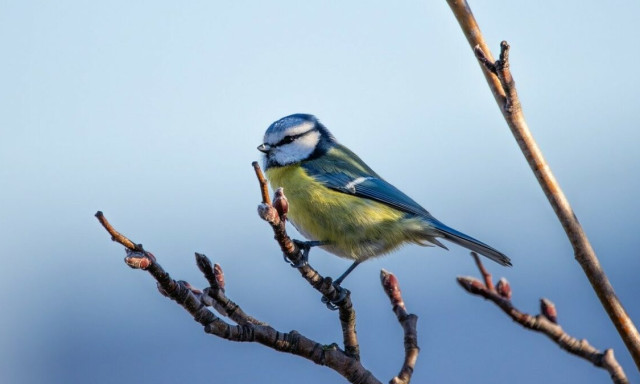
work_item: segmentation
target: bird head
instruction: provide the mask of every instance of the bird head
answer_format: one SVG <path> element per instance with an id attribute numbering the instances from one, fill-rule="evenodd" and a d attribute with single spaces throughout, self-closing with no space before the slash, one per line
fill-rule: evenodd
<path id="1" fill-rule="evenodd" d="M 265 160 L 266 168 L 273 166 L 282 166 L 299 162 L 322 155 L 329 147 L 335 143 L 335 140 L 331 134 L 318 120 L 315 116 L 307 114 L 294 114 L 282 118 L 271 124 L 265 132 L 263 143 L 257 149 L 265 154 Z"/>

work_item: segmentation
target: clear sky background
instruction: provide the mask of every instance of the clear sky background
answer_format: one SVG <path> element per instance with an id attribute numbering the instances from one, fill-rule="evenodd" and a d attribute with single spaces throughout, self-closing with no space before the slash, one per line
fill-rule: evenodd
<path id="1" fill-rule="evenodd" d="M 269 227 L 255 214 L 260 197 L 251 165 L 268 124 L 296 111 L 316 114 L 335 135 L 381 174 L 446 223 L 491 244 L 513 258 L 513 269 L 486 262 L 495 277 L 506 276 L 513 286 L 515 306 L 536 314 L 540 296 L 556 302 L 561 325 L 573 336 L 587 339 L 598 349 L 613 348 L 632 382 L 640 382 L 640 375 L 573 256 L 568 241 L 501 116 L 475 60 L 445 0 L 353 3 L 343 2 L 12 1 L 0 1 L 0 272 L 0 381 L 4 383 L 173 383 L 342 382 L 342 378 L 325 367 L 254 344 L 231 343 L 208 335 L 177 305 L 158 294 L 151 276 L 123 265 L 124 250 L 110 239 L 92 215 L 101 209 L 118 229 L 153 252 L 172 276 L 202 287 L 204 282 L 194 263 L 193 252 L 203 252 L 222 265 L 228 282 L 227 294 L 251 314 L 284 331 L 295 329 L 327 345 L 342 340 L 337 314 L 327 310 L 314 290 L 284 263 Z M 640 106 L 639 1 L 474 1 L 470 4 L 495 54 L 503 38 L 510 43 L 512 68 L 530 127 L 573 206 L 621 300 L 637 325 L 640 320 L 639 287 L 640 170 L 638 110 Z M 466 250 L 453 246 L 450 251 L 412 246 L 360 266 L 344 284 L 353 293 L 364 365 L 385 382 L 398 372 L 403 357 L 402 332 L 377 281 L 381 267 L 398 275 L 409 311 L 417 314 L 421 352 L 414 376 L 415 382 L 549 383 L 605 383 L 607 373 L 559 349 L 544 336 L 521 329 L 490 303 L 462 291 L 455 282 L 456 275 L 478 275 Z M 313 251 L 310 261 L 323 274 L 338 276 L 350 263 L 320 251 Z"/>

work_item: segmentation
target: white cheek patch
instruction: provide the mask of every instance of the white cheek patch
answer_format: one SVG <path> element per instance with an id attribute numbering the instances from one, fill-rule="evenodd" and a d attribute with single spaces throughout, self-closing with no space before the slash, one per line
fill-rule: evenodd
<path id="1" fill-rule="evenodd" d="M 301 161 L 310 156 L 314 151 L 320 139 L 320 133 L 317 131 L 312 131 L 307 134 L 299 138 L 292 143 L 280 146 L 275 149 L 271 156 L 277 163 L 282 165 L 289 164 Z"/>

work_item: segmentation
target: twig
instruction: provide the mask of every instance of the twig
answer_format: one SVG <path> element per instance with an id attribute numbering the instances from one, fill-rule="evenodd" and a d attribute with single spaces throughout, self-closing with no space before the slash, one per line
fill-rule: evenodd
<path id="1" fill-rule="evenodd" d="M 332 303 L 340 298 L 340 292 L 334 286 L 331 278 L 322 276 L 313 268 L 307 263 L 300 263 L 303 257 L 303 252 L 288 235 L 285 228 L 286 220 L 283 219 L 287 212 L 285 211 L 280 212 L 273 206 L 263 202 L 258 208 L 259 216 L 270 224 L 274 232 L 275 238 L 285 256 L 294 265 L 300 265 L 297 269 L 305 280 Z M 340 302 L 336 303 L 339 310 L 339 317 L 343 333 L 343 339 L 345 352 L 359 360 L 359 347 L 356 330 L 355 313 L 351 300 L 350 294 L 348 290 L 346 295 Z M 257 162 L 253 162 L 252 164 L 260 183 L 263 201 L 267 200 L 264 195 L 263 182 L 265 179 Z M 280 191 L 278 199 L 286 199 L 284 193 Z"/>
<path id="2" fill-rule="evenodd" d="M 148 271 L 157 282 L 159 291 L 179 304 L 199 323 L 204 326 L 204 332 L 232 341 L 243 342 L 257 342 L 275 350 L 301 356 L 317 364 L 327 366 L 343 376 L 352 383 L 365 384 L 380 384 L 380 382 L 353 357 L 335 346 L 325 346 L 294 331 L 288 332 L 281 332 L 245 314 L 239 306 L 224 296 L 223 288 L 222 269 L 218 266 L 218 272 L 205 255 L 197 255 L 197 263 L 211 285 L 208 289 L 202 292 L 194 288 L 187 282 L 173 280 L 157 261 L 155 257 L 146 251 L 132 250 L 124 244 L 135 244 L 122 235 L 113 236 L 119 233 L 111 226 L 101 212 L 95 215 L 114 239 L 127 247 L 127 255 L 124 261 L 131 267 Z M 208 296 L 214 289 L 221 295 L 215 300 L 221 300 L 224 309 L 239 326 L 233 326 L 217 316 L 207 308 L 210 302 Z"/>
<path id="3" fill-rule="evenodd" d="M 483 277 L 485 284 L 489 289 L 493 290 L 494 288 L 492 281 L 492 276 L 486 269 L 483 265 L 477 253 L 475 252 L 471 252 L 472 257 L 473 257 L 477 267 Z"/>
<path id="4" fill-rule="evenodd" d="M 220 313 L 240 325 L 252 324 L 268 326 L 268 324 L 254 318 L 243 311 L 238 304 L 234 302 L 225 295 L 225 283 L 223 271 L 219 264 L 212 265 L 210 260 L 203 254 L 195 253 L 196 261 L 198 267 L 211 286 L 207 288 L 203 291 L 204 296 L 202 299 L 208 306 L 212 306 Z M 214 301 L 209 305 L 208 298 Z"/>
<path id="5" fill-rule="evenodd" d="M 102 211 L 97 211 L 95 216 L 101 224 L 110 235 L 112 240 L 122 245 L 128 249 L 134 251 L 138 251 L 142 250 L 142 246 L 134 243 L 126 237 L 114 229 L 104 216 Z"/>
<path id="6" fill-rule="evenodd" d="M 398 319 L 404 331 L 404 336 L 405 358 L 401 369 L 398 375 L 391 380 L 389 384 L 408 384 L 411 379 L 419 353 L 419 348 L 417 344 L 417 323 L 418 317 L 413 314 L 409 314 L 406 310 L 397 279 L 393 274 L 388 272 L 383 269 L 380 274 L 381 283 L 385 292 L 391 301 L 392 308 Z"/>
<path id="7" fill-rule="evenodd" d="M 557 323 L 557 313 L 554 305 L 549 299 L 541 298 L 541 314 L 534 316 L 524 313 L 515 308 L 510 300 L 511 290 L 506 279 L 502 278 L 495 289 L 481 261 L 474 255 L 479 269 L 485 280 L 484 284 L 479 280 L 472 277 L 458 277 L 457 281 L 467 292 L 484 297 L 497 305 L 516 322 L 526 328 L 544 334 L 566 351 L 589 361 L 595 365 L 608 371 L 614 383 L 619 384 L 625 384 L 629 382 L 622 368 L 615 358 L 611 348 L 601 352 L 592 346 L 585 340 L 579 340 L 567 334 Z"/>
<path id="8" fill-rule="evenodd" d="M 638 369 L 640 369 L 640 334 L 616 295 L 613 288 L 601 266 L 591 245 L 569 203 L 535 141 L 528 127 L 521 108 L 514 81 L 510 71 L 508 58 L 509 46 L 504 40 L 501 44 L 501 55 L 498 61 L 493 62 L 493 58 L 466 0 L 447 0 L 469 43 L 479 60 L 486 79 L 507 123 L 519 146 L 563 227 L 572 245 L 575 257 L 584 271 L 603 306 L 632 356 Z"/>
<path id="9" fill-rule="evenodd" d="M 267 181 L 265 178 L 257 161 L 251 162 L 259 182 L 262 198 L 262 203 L 269 205 L 271 204 L 270 196 L 269 195 Z"/>

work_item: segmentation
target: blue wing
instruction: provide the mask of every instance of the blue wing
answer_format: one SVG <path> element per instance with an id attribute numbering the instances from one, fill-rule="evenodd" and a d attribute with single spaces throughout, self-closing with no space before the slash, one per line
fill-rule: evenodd
<path id="1" fill-rule="evenodd" d="M 510 266 L 511 262 L 508 257 L 495 249 L 475 239 L 444 224 L 435 218 L 425 209 L 401 191 L 381 178 L 356 155 L 347 148 L 338 144 L 324 155 L 314 159 L 303 162 L 302 166 L 309 175 L 319 182 L 331 189 L 344 193 L 377 201 L 404 212 L 417 215 L 426 219 L 431 226 L 444 238 L 457 244 L 484 255 L 501 264 Z M 442 244 L 430 237 L 429 241 L 445 248 Z"/>
<path id="2" fill-rule="evenodd" d="M 391 184 L 381 178 L 356 155 L 347 148 L 341 145 L 337 145 L 319 158 L 303 162 L 302 166 L 309 175 L 329 188 L 341 192 L 377 201 L 404 212 L 410 213 L 428 218 L 433 219 L 430 213 L 416 202 Z"/>

